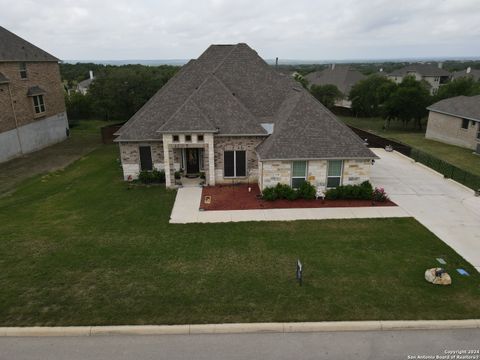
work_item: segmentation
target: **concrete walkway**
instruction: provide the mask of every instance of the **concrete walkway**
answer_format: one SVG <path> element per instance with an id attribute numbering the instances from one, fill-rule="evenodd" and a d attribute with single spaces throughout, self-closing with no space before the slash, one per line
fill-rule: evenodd
<path id="1" fill-rule="evenodd" d="M 377 160 L 372 169 L 371 180 L 374 186 L 383 186 L 392 200 L 436 235 L 472 264 L 480 271 L 480 197 L 475 197 L 473 191 L 451 180 L 444 179 L 442 175 L 421 164 L 416 163 L 411 159 L 395 152 L 387 152 L 382 149 L 372 149 L 381 159 Z"/>
<path id="2" fill-rule="evenodd" d="M 409 217 L 410 215 L 399 207 L 365 207 L 343 208 L 320 208 L 298 209 L 270 209 L 215 211 L 199 211 L 202 189 L 201 187 L 183 187 L 178 190 L 174 206 L 171 215 L 170 223 L 208 223 L 229 222 L 252 221 L 281 221 L 304 220 L 333 219 L 368 218 Z"/>

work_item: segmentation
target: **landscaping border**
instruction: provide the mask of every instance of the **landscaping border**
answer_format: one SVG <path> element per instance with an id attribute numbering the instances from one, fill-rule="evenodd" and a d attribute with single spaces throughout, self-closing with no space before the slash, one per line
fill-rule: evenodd
<path id="1" fill-rule="evenodd" d="M 417 320 L 395 321 L 384 320 L 376 321 L 349 321 L 327 322 L 257 323 L 234 323 L 212 324 L 171 325 L 97 326 L 46 327 L 0 327 L 0 337 L 34 337 L 83 336 L 122 335 L 181 335 L 259 333 L 284 333 L 307 332 L 331 332 L 362 331 L 425 330 L 458 329 L 475 329 L 480 328 L 480 319 L 467 319 L 465 320 Z"/>

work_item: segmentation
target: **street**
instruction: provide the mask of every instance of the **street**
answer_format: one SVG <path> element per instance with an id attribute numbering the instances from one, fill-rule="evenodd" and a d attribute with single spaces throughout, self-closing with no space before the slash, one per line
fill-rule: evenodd
<path id="1" fill-rule="evenodd" d="M 0 337 L 0 360 L 65 359 L 113 359 L 117 360 L 130 359 L 166 359 L 170 360 L 185 359 L 346 359 L 414 359 L 422 356 L 451 355 L 456 351 L 471 350 L 478 350 L 480 346 L 480 329 L 458 329 L 454 330 L 418 330 L 354 332 L 330 332 L 308 333 L 202 335 L 125 336 L 61 337 Z M 480 359 L 478 353 L 467 359 Z"/>

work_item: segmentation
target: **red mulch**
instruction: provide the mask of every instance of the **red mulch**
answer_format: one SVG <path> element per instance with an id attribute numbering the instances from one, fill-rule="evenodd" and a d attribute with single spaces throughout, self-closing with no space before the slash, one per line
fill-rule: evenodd
<path id="1" fill-rule="evenodd" d="M 204 210 L 236 210 L 259 209 L 297 208 L 317 208 L 340 207 L 361 207 L 384 206 L 397 206 L 392 201 L 372 203 L 372 201 L 366 200 L 309 200 L 299 199 L 291 201 L 285 200 L 266 201 L 259 198 L 260 194 L 259 188 L 257 184 L 240 184 L 236 185 L 220 185 L 203 187 L 200 208 Z M 205 196 L 211 196 L 211 203 L 206 205 L 205 201 Z M 251 187 L 251 192 L 248 192 L 248 187 Z"/>

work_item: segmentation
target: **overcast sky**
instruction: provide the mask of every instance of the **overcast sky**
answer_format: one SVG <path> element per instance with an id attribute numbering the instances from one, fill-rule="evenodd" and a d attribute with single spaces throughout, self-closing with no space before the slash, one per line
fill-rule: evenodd
<path id="1" fill-rule="evenodd" d="M 299 59 L 355 59 L 457 56 L 480 56 L 480 0 L 268 0 L 168 0 L 0 0 L 0 24 L 24 38 L 62 59 L 120 60 L 125 59 L 175 59 L 196 58 L 210 43 L 228 43 L 247 42 L 264 58 Z"/>

